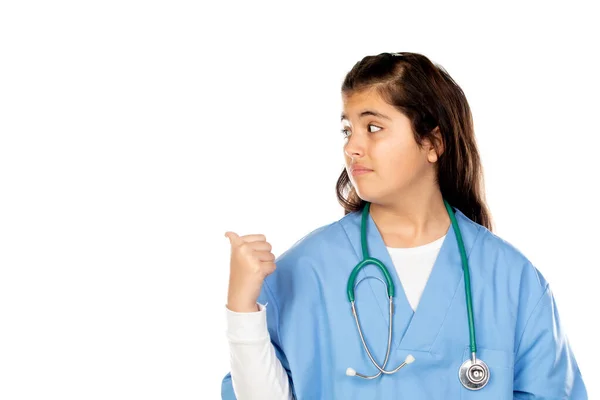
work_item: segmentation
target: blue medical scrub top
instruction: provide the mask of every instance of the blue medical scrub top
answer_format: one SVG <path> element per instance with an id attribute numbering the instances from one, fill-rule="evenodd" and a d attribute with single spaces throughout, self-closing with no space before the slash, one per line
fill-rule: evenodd
<path id="1" fill-rule="evenodd" d="M 368 252 L 387 266 L 395 286 L 392 347 L 386 369 L 394 369 L 411 353 L 416 360 L 394 374 L 369 380 L 345 375 L 350 366 L 363 374 L 372 375 L 378 373 L 363 348 L 347 296 L 347 282 L 351 271 L 362 259 L 360 231 L 361 212 L 353 212 L 304 236 L 276 260 L 277 270 L 266 278 L 258 301 L 266 305 L 268 330 L 278 358 L 287 372 L 295 399 L 453 399 L 588 399 L 582 376 L 560 321 L 552 291 L 543 276 L 517 248 L 468 218 L 459 209 L 453 208 L 462 234 L 469 264 L 478 358 L 485 362 L 490 370 L 489 383 L 479 391 L 466 390 L 459 380 L 459 367 L 470 355 L 465 288 L 460 254 L 454 230 L 450 228 L 440 250 L 416 311 L 412 310 L 380 233 L 370 215 L 367 219 Z M 375 359 L 382 364 L 387 349 L 389 313 L 385 287 L 379 280 L 368 279 L 356 287 L 356 305 L 365 339 Z M 227 372 L 222 382 L 222 399 L 236 399 L 230 376 Z M 367 275 L 383 278 L 377 266 L 369 265 L 358 274 L 357 282 Z"/>

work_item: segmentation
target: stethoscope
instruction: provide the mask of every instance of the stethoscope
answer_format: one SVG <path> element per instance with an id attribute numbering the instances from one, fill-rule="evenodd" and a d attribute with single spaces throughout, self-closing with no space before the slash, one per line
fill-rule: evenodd
<path id="1" fill-rule="evenodd" d="M 388 270 L 380 260 L 369 256 L 366 237 L 366 224 L 370 206 L 370 202 L 366 202 L 362 212 L 361 229 L 361 240 L 363 260 L 355 266 L 349 278 L 347 289 L 348 298 L 351 304 L 353 314 L 363 346 L 370 360 L 379 371 L 376 375 L 365 375 L 357 372 L 351 368 L 347 369 L 346 374 L 350 376 L 356 376 L 366 379 L 373 379 L 378 377 L 382 374 L 393 374 L 416 359 L 410 354 L 396 369 L 389 371 L 384 369 L 387 363 L 390 351 L 392 332 L 393 298 L 395 294 L 394 285 Z M 387 350 L 384 362 L 381 366 L 375 361 L 365 342 L 358 318 L 358 314 L 355 305 L 355 298 L 354 289 L 361 281 L 368 278 L 372 278 L 380 280 L 385 284 L 389 300 L 389 325 Z M 461 257 L 464 276 L 470 340 L 471 358 L 466 360 L 459 368 L 459 379 L 463 386 L 470 390 L 478 390 L 482 388 L 488 383 L 490 375 L 489 369 L 485 363 L 476 357 L 476 347 L 474 321 L 470 285 L 470 277 L 466 253 L 461 233 L 453 211 L 448 202 L 444 198 L 444 203 L 451 220 L 456 236 Z M 376 277 L 370 277 L 364 278 L 355 285 L 355 281 L 360 269 L 369 264 L 374 264 L 381 270 L 386 282 Z"/>

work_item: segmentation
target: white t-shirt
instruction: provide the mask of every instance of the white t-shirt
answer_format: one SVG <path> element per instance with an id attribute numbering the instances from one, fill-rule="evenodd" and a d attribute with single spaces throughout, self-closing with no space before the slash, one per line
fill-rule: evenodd
<path id="1" fill-rule="evenodd" d="M 386 246 L 398 275 L 404 291 L 411 306 L 414 312 L 416 310 L 421 296 L 441 247 L 446 235 L 428 244 L 410 248 L 392 248 Z"/>
<path id="2" fill-rule="evenodd" d="M 238 400 L 261 398 L 259 399 L 288 400 L 292 398 L 287 375 L 275 353 L 274 347 L 271 343 L 266 320 L 266 309 L 264 305 L 259 304 L 260 311 L 247 313 L 233 312 L 226 307 L 227 329 L 227 337 L 230 349 L 230 364 L 233 389 Z M 425 245 L 409 248 L 396 248 L 386 247 L 389 253 L 405 293 L 413 311 L 417 309 L 419 301 L 446 235 Z"/>

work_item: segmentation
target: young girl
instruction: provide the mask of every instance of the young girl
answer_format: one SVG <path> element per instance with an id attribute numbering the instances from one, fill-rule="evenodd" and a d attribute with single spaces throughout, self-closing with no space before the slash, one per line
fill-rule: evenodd
<path id="1" fill-rule="evenodd" d="M 540 272 L 518 249 L 492 233 L 492 220 L 485 202 L 482 173 L 469 105 L 462 90 L 445 71 L 421 54 L 403 52 L 364 57 L 347 75 L 342 86 L 343 109 L 342 120 L 346 166 L 336 184 L 337 196 L 346 213 L 341 219 L 310 232 L 276 260 L 264 235 L 256 234 L 241 236 L 227 231 L 232 246 L 227 314 L 231 369 L 222 382 L 222 399 L 525 399 L 587 399 L 585 385 L 560 321 L 551 289 Z"/>

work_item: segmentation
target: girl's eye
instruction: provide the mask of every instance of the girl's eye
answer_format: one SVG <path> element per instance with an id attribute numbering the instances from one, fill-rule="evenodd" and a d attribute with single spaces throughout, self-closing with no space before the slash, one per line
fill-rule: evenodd
<path id="1" fill-rule="evenodd" d="M 372 126 L 379 129 L 383 129 L 375 125 L 371 124 L 369 124 L 368 127 Z M 373 133 L 372 131 L 371 133 Z"/>
<path id="2" fill-rule="evenodd" d="M 348 137 L 350 133 L 349 133 L 348 129 L 342 129 L 341 131 L 344 137 Z M 368 128 L 370 127 L 374 127 L 380 130 L 383 129 L 377 126 L 372 124 L 368 124 Z M 375 133 L 376 131 L 374 132 L 369 130 L 370 133 Z"/>

